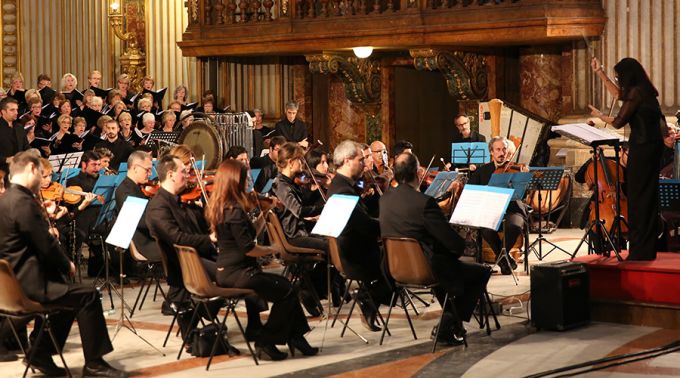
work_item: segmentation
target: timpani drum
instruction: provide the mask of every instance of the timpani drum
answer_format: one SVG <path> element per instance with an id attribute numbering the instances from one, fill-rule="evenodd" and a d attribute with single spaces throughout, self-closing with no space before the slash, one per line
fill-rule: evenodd
<path id="1" fill-rule="evenodd" d="M 197 160 L 205 159 L 205 169 L 211 170 L 216 168 L 222 160 L 227 147 L 224 138 L 218 130 L 212 126 L 210 121 L 202 120 L 196 120 L 190 124 L 187 128 L 183 130 L 178 139 L 178 143 L 187 145 L 191 150 Z"/>

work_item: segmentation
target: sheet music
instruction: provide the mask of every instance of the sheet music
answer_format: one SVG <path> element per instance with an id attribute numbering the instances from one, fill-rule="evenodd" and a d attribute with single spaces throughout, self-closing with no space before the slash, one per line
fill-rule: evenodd
<path id="1" fill-rule="evenodd" d="M 49 161 L 53 168 L 53 172 L 58 173 L 65 168 L 77 168 L 83 154 L 83 152 L 79 152 L 75 153 L 71 153 L 54 155 L 49 156 Z"/>
<path id="2" fill-rule="evenodd" d="M 144 199 L 132 196 L 128 196 L 122 207 L 115 223 L 106 239 L 106 243 L 125 249 L 129 248 L 133 236 L 136 230 L 138 224 L 143 214 L 149 199 Z"/>
<path id="3" fill-rule="evenodd" d="M 323 209 L 318 221 L 312 231 L 312 234 L 335 237 L 338 237 L 344 229 L 359 199 L 358 196 L 345 195 L 335 194 L 329 198 Z"/>
<path id="4" fill-rule="evenodd" d="M 500 226 L 506 210 L 513 194 L 513 189 L 501 188 L 468 184 L 464 188 L 449 222 L 458 225 L 498 230 Z"/>
<path id="5" fill-rule="evenodd" d="M 552 126 L 552 131 L 556 132 L 568 138 L 573 139 L 587 145 L 591 145 L 594 142 L 608 140 L 616 140 L 623 141 L 625 140 L 623 136 L 605 129 L 599 129 L 584 123 L 579 123 L 575 124 L 569 124 Z"/>

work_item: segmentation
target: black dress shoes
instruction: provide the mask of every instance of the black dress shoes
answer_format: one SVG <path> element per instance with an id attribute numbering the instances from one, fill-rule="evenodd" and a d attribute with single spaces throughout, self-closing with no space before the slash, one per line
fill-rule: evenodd
<path id="1" fill-rule="evenodd" d="M 299 350 L 304 356 L 313 356 L 319 353 L 319 348 L 315 347 L 312 347 L 302 335 L 300 335 L 290 339 L 287 344 L 290 352 L 291 356 L 295 357 L 295 349 Z"/>
<path id="2" fill-rule="evenodd" d="M 102 359 L 86 362 L 82 372 L 82 377 L 100 377 L 123 378 L 127 378 L 129 375 L 125 372 L 117 369 L 111 366 L 105 361 Z"/>
<path id="3" fill-rule="evenodd" d="M 31 362 L 31 367 L 39 371 L 43 374 L 47 376 L 54 377 L 59 377 L 66 376 L 67 372 L 65 368 L 58 367 L 53 361 L 51 356 L 34 356 Z M 22 362 L 24 365 L 28 365 L 28 361 L 25 357 Z"/>
<path id="4" fill-rule="evenodd" d="M 255 346 L 256 350 L 256 355 L 258 359 L 268 359 L 272 361 L 278 361 L 283 360 L 287 358 L 288 354 L 278 350 L 274 344 L 262 344 L 256 342 Z"/>

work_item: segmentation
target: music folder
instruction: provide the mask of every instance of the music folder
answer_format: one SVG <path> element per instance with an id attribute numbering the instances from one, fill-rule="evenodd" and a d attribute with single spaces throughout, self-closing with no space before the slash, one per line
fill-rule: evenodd
<path id="1" fill-rule="evenodd" d="M 532 179 L 533 174 L 530 172 L 515 172 L 511 173 L 496 173 L 492 175 L 489 181 L 488 186 L 504 188 L 508 188 L 514 191 L 513 193 L 512 200 L 522 200 L 524 197 L 528 186 Z"/>
<path id="2" fill-rule="evenodd" d="M 485 228 L 498 231 L 501 225 L 504 216 L 513 194 L 513 189 L 489 186 L 475 185 L 467 184 L 463 190 L 449 222 L 453 224 L 478 228 Z"/>
<path id="3" fill-rule="evenodd" d="M 330 197 L 324 207 L 318 221 L 312 230 L 312 234 L 325 236 L 338 237 L 344 229 L 359 199 L 358 196 L 335 194 Z"/>
<path id="4" fill-rule="evenodd" d="M 148 199 L 144 199 L 132 196 L 128 196 L 122 207 L 115 223 L 106 239 L 106 243 L 125 249 L 129 248 L 131 241 L 148 202 Z"/>

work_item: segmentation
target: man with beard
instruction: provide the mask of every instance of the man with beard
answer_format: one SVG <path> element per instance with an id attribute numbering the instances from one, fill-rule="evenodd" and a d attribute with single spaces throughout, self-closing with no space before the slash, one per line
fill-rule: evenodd
<path id="1" fill-rule="evenodd" d="M 110 162 L 110 169 L 118 170 L 120 163 L 126 161 L 133 150 L 132 146 L 120 137 L 119 132 L 119 125 L 115 120 L 111 119 L 104 124 L 103 132 L 105 133 L 106 138 L 95 146 L 95 148 L 106 148 L 113 153 L 114 157 Z"/>

